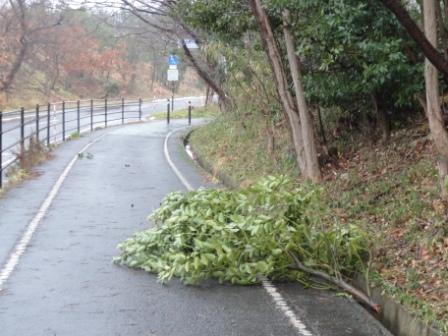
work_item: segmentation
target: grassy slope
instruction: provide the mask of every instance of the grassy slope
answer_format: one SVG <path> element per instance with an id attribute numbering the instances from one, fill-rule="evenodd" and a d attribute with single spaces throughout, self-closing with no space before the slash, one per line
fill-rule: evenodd
<path id="1" fill-rule="evenodd" d="M 276 146 L 283 149 L 280 151 L 273 151 L 271 154 L 267 149 L 268 145 L 268 141 L 265 135 L 265 130 L 261 127 L 262 121 L 254 117 L 246 118 L 242 123 L 239 116 L 227 115 L 218 117 L 215 121 L 199 129 L 193 133 L 191 141 L 195 149 L 206 159 L 213 163 L 214 167 L 232 178 L 236 181 L 243 185 L 247 185 L 255 181 L 261 176 L 272 174 L 284 174 L 292 176 L 297 176 L 295 160 L 292 155 L 292 151 L 288 148 L 289 140 L 288 135 L 282 130 L 276 131 Z"/>
<path id="2" fill-rule="evenodd" d="M 217 106 L 212 106 L 208 107 L 192 107 L 192 118 L 213 118 L 217 116 L 218 110 Z M 170 113 L 170 119 L 180 119 L 188 117 L 188 109 L 183 109 L 179 110 L 176 110 Z M 168 117 L 166 112 L 156 112 L 147 117 L 148 120 L 164 120 Z"/>
<path id="3" fill-rule="evenodd" d="M 448 248 L 447 205 L 438 198 L 436 173 L 433 160 L 434 155 L 431 143 L 427 139 L 427 128 L 423 125 L 412 130 L 397 132 L 388 147 L 362 146 L 345 157 L 340 157 L 337 165 L 326 165 L 322 202 L 330 207 L 322 217 L 330 222 L 335 217 L 344 222 L 359 225 L 370 232 L 375 242 L 373 279 L 392 295 L 429 322 L 448 332 Z M 277 141 L 273 152 L 269 154 L 263 121 L 253 118 L 243 122 L 234 116 L 221 117 L 215 121 L 197 130 L 192 134 L 191 141 L 196 151 L 216 168 L 241 183 L 247 184 L 266 174 L 286 174 L 296 176 L 296 165 L 289 146 L 289 139 L 285 128 L 276 130 Z"/>

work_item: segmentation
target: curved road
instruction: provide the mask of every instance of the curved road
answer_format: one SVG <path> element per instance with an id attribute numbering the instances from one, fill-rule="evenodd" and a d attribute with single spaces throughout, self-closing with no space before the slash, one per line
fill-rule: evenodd
<path id="1" fill-rule="evenodd" d="M 307 335 L 345 335 L 368 336 L 391 335 L 353 301 L 329 293 L 302 289 L 298 284 L 283 284 L 274 288 L 275 294 L 270 293 L 261 286 L 244 287 L 219 285 L 211 281 L 195 287 L 185 286 L 174 280 L 167 285 L 157 283 L 156 276 L 112 264 L 111 259 L 117 254 L 116 245 L 137 231 L 148 227 L 146 216 L 159 205 L 162 198 L 171 191 L 185 189 L 166 161 L 163 150 L 165 137 L 170 129 L 162 121 L 123 126 L 95 132 L 78 140 L 61 144 L 52 160 L 37 168 L 41 175 L 12 190 L 0 201 L 0 270 L 10 260 L 15 247 L 68 163 L 89 142 L 96 141 L 74 164 L 53 200 L 13 271 L 4 279 L 0 297 L 0 332 L 1 336 L 67 335 L 188 336 L 273 335 L 278 336 Z M 178 137 L 174 135 L 168 144 L 168 149 L 176 166 L 195 188 L 207 184 L 199 171 L 182 152 Z M 304 325 L 301 330 L 290 323 L 290 319 L 275 298 L 281 297 L 293 316 Z M 173 121 L 171 128 L 185 126 L 186 121 Z"/>
<path id="2" fill-rule="evenodd" d="M 10 161 L 14 160 L 20 148 L 19 144 L 20 138 L 20 117 L 18 112 L 12 115 L 5 112 L 3 119 L 3 148 L 8 148 L 14 144 L 18 144 L 3 153 L 3 167 L 7 166 Z M 95 100 L 93 117 L 92 119 L 94 129 L 104 127 L 106 118 L 109 126 L 121 124 L 121 100 L 114 99 L 109 101 L 108 114 L 105 119 L 104 105 L 103 100 Z M 58 143 L 62 142 L 62 107 L 61 103 L 51 104 L 50 123 L 50 139 L 51 143 Z M 71 134 L 75 133 L 77 129 L 77 115 L 76 102 L 71 101 L 66 103 L 65 118 L 66 138 L 69 138 Z M 167 99 L 159 99 L 155 100 L 142 100 L 142 119 L 146 118 L 155 112 L 165 112 L 167 109 Z M 124 122 L 126 123 L 138 120 L 139 116 L 138 109 L 138 100 L 126 100 L 124 110 Z M 80 128 L 82 133 L 90 132 L 90 105 L 89 101 L 82 101 L 80 112 Z M 204 97 L 180 97 L 174 99 L 174 110 L 184 109 L 188 107 L 188 102 L 191 102 L 192 106 L 204 106 Z M 36 125 L 35 112 L 32 110 L 28 110 L 25 115 L 24 137 L 28 137 L 36 131 Z M 47 134 L 46 106 L 41 106 L 40 117 L 40 139 L 45 141 Z"/>

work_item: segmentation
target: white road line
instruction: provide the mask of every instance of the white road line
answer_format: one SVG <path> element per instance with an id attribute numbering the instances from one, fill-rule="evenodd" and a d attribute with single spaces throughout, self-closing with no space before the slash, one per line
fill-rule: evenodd
<path id="1" fill-rule="evenodd" d="M 186 188 L 187 190 L 191 191 L 195 190 L 188 181 L 182 174 L 175 165 L 171 159 L 168 148 L 168 142 L 172 134 L 173 134 L 178 131 L 187 128 L 185 127 L 182 128 L 170 131 L 165 138 L 164 147 L 164 151 L 165 157 L 168 163 L 173 171 L 182 183 Z"/>
<path id="2" fill-rule="evenodd" d="M 76 154 L 66 167 L 55 183 L 34 217 L 28 225 L 24 233 L 14 248 L 12 253 L 10 254 L 6 263 L 0 272 L 0 293 L 4 288 L 5 284 L 18 264 L 19 260 L 26 250 L 36 230 L 44 217 L 47 213 L 51 205 L 61 188 L 63 183 L 72 169 L 79 157 L 79 155 L 83 153 L 94 144 L 102 139 L 107 134 L 103 134 L 86 145 Z"/>
<path id="3" fill-rule="evenodd" d="M 185 147 L 185 149 L 189 157 L 194 161 L 195 161 L 195 157 L 194 154 L 191 149 L 191 146 L 187 144 Z"/>
<path id="4" fill-rule="evenodd" d="M 300 319 L 293 311 L 289 306 L 287 302 L 282 295 L 278 291 L 276 287 L 267 279 L 263 279 L 262 282 L 263 287 L 269 295 L 270 295 L 276 306 L 288 319 L 290 323 L 295 329 L 299 336 L 313 336 L 313 334 L 309 331 L 304 323 Z M 179 129 L 173 130 L 168 133 L 165 138 L 164 146 L 164 150 L 165 158 L 175 174 L 188 191 L 192 191 L 195 190 L 188 181 L 185 177 L 175 165 L 172 160 L 168 148 L 168 142 L 171 136 L 176 132 L 188 128 L 184 127 Z"/>
<path id="5" fill-rule="evenodd" d="M 3 167 L 6 167 L 10 164 L 16 159 L 14 158 L 8 160 L 3 164 L 2 168 L 3 170 Z M 10 153 L 5 153 L 8 154 Z"/>
<path id="6" fill-rule="evenodd" d="M 289 306 L 287 302 L 283 297 L 278 291 L 276 287 L 267 279 L 263 279 L 262 282 L 263 287 L 271 297 L 279 310 L 283 312 L 284 314 L 289 320 L 300 336 L 313 336 L 313 334 L 309 331 L 304 323 L 297 317 L 293 311 Z"/>

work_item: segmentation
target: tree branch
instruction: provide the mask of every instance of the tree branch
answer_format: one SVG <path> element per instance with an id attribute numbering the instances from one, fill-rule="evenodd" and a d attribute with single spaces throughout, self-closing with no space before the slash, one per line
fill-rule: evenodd
<path id="1" fill-rule="evenodd" d="M 406 9 L 402 5 L 399 0 L 380 0 L 396 17 L 400 23 L 406 30 L 411 37 L 418 45 L 427 59 L 441 72 L 446 79 L 448 79 L 448 63 L 445 59 L 443 55 L 431 44 L 425 36 L 423 32 L 414 21 L 410 16 Z"/>
<path id="2" fill-rule="evenodd" d="M 349 284 L 343 280 L 332 276 L 326 273 L 306 267 L 299 259 L 295 253 L 289 250 L 288 253 L 293 260 L 295 264 L 292 268 L 320 278 L 325 280 L 328 282 L 333 284 L 351 294 L 358 300 L 363 303 L 367 305 L 375 311 L 379 313 L 381 311 L 381 307 L 370 299 L 366 294 L 354 287 Z"/>

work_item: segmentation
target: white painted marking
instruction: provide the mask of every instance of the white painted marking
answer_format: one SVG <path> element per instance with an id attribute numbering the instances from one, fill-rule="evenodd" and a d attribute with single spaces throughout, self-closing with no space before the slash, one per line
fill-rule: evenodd
<path id="1" fill-rule="evenodd" d="M 17 266 L 20 259 L 26 250 L 36 230 L 48 211 L 52 203 L 60 190 L 62 185 L 78 159 L 79 155 L 83 153 L 94 144 L 102 139 L 107 134 L 103 134 L 86 145 L 76 154 L 66 167 L 55 183 L 34 217 L 28 225 L 24 233 L 8 258 L 6 263 L 0 272 L 0 292 L 4 289 L 3 287 Z"/>
<path id="2" fill-rule="evenodd" d="M 22 118 L 20 117 L 13 117 L 9 118 L 3 118 L 3 122 L 8 122 L 16 120 L 20 120 Z M 24 119 L 30 118 L 33 116 L 25 116 Z"/>
<path id="3" fill-rule="evenodd" d="M 16 159 L 13 158 L 8 160 L 3 164 L 2 168 L 3 170 L 3 167 L 6 167 L 10 164 Z M 5 153 L 8 154 L 10 153 Z"/>
<path id="4" fill-rule="evenodd" d="M 5 117 L 3 118 L 3 122 L 8 122 L 18 120 L 19 120 L 22 118 L 19 116 L 15 117 Z M 28 112 L 26 113 L 28 114 L 24 115 L 24 119 L 26 119 L 35 118 L 35 114 L 32 112 Z M 39 116 L 43 119 L 43 118 L 47 116 L 47 113 L 45 112 L 41 112 Z M 63 112 L 57 112 L 60 114 Z"/>
<path id="5" fill-rule="evenodd" d="M 185 149 L 189 157 L 194 161 L 196 160 L 194 154 L 191 149 L 190 145 L 187 144 L 185 147 Z"/>
<path id="6" fill-rule="evenodd" d="M 304 323 L 300 319 L 293 311 L 289 306 L 287 302 L 283 297 L 278 291 L 276 287 L 267 279 L 262 279 L 262 286 L 271 297 L 274 302 L 279 310 L 286 316 L 291 324 L 295 329 L 299 336 L 313 336 L 313 334 L 309 331 Z M 171 136 L 176 132 L 184 129 L 187 127 L 183 127 L 169 132 L 165 138 L 164 147 L 165 158 L 169 164 L 173 171 L 187 190 L 191 191 L 195 190 L 185 177 L 175 165 L 171 159 L 170 154 L 168 150 L 168 142 Z M 190 153 L 192 151 L 189 149 Z"/>
<path id="7" fill-rule="evenodd" d="M 169 132 L 165 138 L 164 147 L 164 151 L 165 157 L 168 163 L 173 171 L 181 182 L 186 188 L 187 190 L 191 191 L 195 190 L 194 189 L 188 181 L 178 169 L 173 162 L 169 153 L 168 148 L 168 142 L 172 134 L 182 129 L 184 129 L 187 127 L 182 127 L 184 128 L 177 129 Z"/>
<path id="8" fill-rule="evenodd" d="M 263 279 L 262 282 L 263 287 L 272 298 L 278 309 L 282 311 L 289 320 L 291 324 L 297 331 L 299 336 L 313 336 L 313 334 L 309 331 L 304 323 L 297 317 L 293 311 L 288 305 L 286 301 L 283 297 L 278 291 L 276 287 L 267 279 Z"/>

